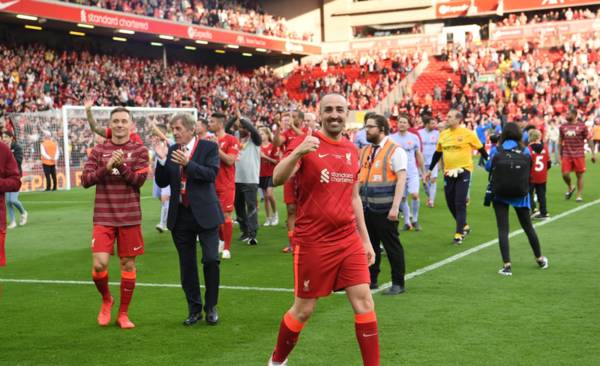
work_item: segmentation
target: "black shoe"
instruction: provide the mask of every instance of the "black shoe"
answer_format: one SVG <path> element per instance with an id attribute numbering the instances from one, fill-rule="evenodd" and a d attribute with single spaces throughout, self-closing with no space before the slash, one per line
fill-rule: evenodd
<path id="1" fill-rule="evenodd" d="M 255 246 L 259 243 L 258 242 L 256 238 L 250 238 L 247 242 L 248 245 Z"/>
<path id="2" fill-rule="evenodd" d="M 237 239 L 241 241 L 246 241 L 250 240 L 250 236 L 247 234 L 243 234 Z"/>
<path id="3" fill-rule="evenodd" d="M 369 288 L 372 290 L 378 289 L 379 287 L 377 283 L 370 283 Z"/>
<path id="4" fill-rule="evenodd" d="M 565 199 L 570 200 L 573 195 L 575 191 L 575 188 L 573 188 L 569 190 L 565 193 Z"/>
<path id="5" fill-rule="evenodd" d="M 403 286 L 393 284 L 389 289 L 384 292 L 383 291 L 383 295 L 397 295 L 401 294 L 405 292 L 405 288 Z"/>
<path id="6" fill-rule="evenodd" d="M 219 319 L 219 316 L 216 307 L 213 307 L 204 311 L 206 311 L 206 321 L 208 325 L 217 325 L 217 323 Z"/>
<path id="7" fill-rule="evenodd" d="M 186 326 L 191 326 L 197 323 L 201 320 L 202 320 L 202 312 L 197 312 L 199 313 L 193 313 L 188 316 L 183 322 L 183 325 Z"/>

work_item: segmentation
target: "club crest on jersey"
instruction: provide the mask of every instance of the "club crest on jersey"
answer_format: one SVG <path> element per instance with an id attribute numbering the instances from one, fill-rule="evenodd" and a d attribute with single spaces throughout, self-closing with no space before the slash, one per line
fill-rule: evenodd
<path id="1" fill-rule="evenodd" d="M 349 166 L 351 163 L 351 155 L 352 157 L 351 153 L 347 153 L 345 154 L 346 160 L 346 162 Z"/>

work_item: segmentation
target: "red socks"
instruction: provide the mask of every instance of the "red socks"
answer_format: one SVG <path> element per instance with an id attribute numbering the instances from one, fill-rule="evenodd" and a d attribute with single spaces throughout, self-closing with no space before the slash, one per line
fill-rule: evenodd
<path id="1" fill-rule="evenodd" d="M 221 239 L 224 241 L 224 249 L 226 250 L 230 250 L 232 240 L 233 224 L 233 223 L 231 219 L 226 219 L 223 225 L 221 225 L 221 229 L 222 235 Z"/>
<path id="2" fill-rule="evenodd" d="M 359 344 L 364 366 L 380 366 L 380 353 L 379 346 L 377 321 L 375 311 L 363 314 L 355 314 L 355 326 L 356 336 Z"/>
<path id="3" fill-rule="evenodd" d="M 99 292 L 102 296 L 103 302 L 107 302 L 111 301 L 111 294 L 109 289 L 108 280 L 108 272 L 106 271 L 101 272 L 97 272 L 93 269 L 92 275 L 93 280 Z"/>
<path id="4" fill-rule="evenodd" d="M 277 343 L 275 350 L 272 356 L 272 361 L 281 363 L 285 361 L 297 342 L 300 333 L 305 324 L 296 319 L 288 312 L 284 316 L 281 322 Z"/>
<path id="5" fill-rule="evenodd" d="M 127 272 L 121 271 L 121 288 L 120 286 L 121 295 L 119 313 L 127 313 L 129 305 L 131 301 L 135 287 L 136 279 L 136 271 L 131 272 Z"/>
<path id="6" fill-rule="evenodd" d="M 4 267 L 6 264 L 5 245 L 5 240 L 6 234 L 4 230 L 2 229 L 0 229 L 0 267 Z"/>

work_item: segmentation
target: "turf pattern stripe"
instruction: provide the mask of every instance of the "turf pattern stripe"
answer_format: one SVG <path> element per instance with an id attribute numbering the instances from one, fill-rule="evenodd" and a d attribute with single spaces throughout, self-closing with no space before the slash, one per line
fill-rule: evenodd
<path id="1" fill-rule="evenodd" d="M 409 280 L 439 268 L 498 243 L 498 239 L 493 239 L 440 261 L 412 272 L 406 275 L 404 279 Z M 55 280 L 29 279 L 10 279 L 0 278 L 0 282 L 9 283 L 38 284 L 80 285 L 93 285 L 93 281 Z M 562 213 L 541 222 L 534 224 L 536 228 L 550 223 L 600 203 L 600 199 L 598 199 Z M 293 293 L 294 289 L 244 286 L 233 286 L 221 285 L 219 289 L 247 291 L 272 292 L 280 292 Z M 136 283 L 136 286 L 143 287 L 180 288 L 180 284 L 137 283 Z M 377 293 L 382 291 L 391 286 L 391 281 L 380 286 L 380 288 L 372 292 Z M 522 229 L 511 232 L 509 235 L 510 238 L 517 236 L 525 232 Z M 110 284 L 116 286 L 120 284 L 119 282 L 111 282 Z M 338 292 L 335 294 L 343 294 L 343 292 Z"/>

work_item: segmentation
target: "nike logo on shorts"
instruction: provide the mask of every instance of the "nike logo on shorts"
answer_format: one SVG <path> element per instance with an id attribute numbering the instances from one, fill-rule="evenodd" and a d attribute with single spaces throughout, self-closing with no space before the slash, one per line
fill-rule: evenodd
<path id="1" fill-rule="evenodd" d="M 369 337 L 377 336 L 378 333 L 372 333 L 370 334 L 364 333 L 362 334 L 364 338 Z"/>
<path id="2" fill-rule="evenodd" d="M 134 247 L 133 250 L 136 251 L 140 250 L 142 247 L 143 246 L 136 246 L 138 247 Z"/>

